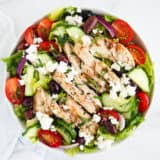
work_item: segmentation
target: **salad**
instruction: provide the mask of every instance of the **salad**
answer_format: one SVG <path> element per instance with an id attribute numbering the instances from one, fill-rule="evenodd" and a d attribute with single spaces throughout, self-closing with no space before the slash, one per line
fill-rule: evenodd
<path id="1" fill-rule="evenodd" d="M 10 76 L 6 79 L 5 90 L 6 96 L 13 105 L 13 109 L 18 118 L 21 120 L 25 128 L 23 136 L 28 138 L 33 143 L 40 141 L 50 147 L 64 149 L 67 153 L 87 152 L 91 152 L 107 148 L 129 136 L 136 127 L 144 121 L 144 116 L 150 104 L 154 82 L 153 66 L 149 55 L 139 42 L 141 42 L 129 24 L 123 20 L 108 14 L 98 14 L 90 10 L 81 9 L 74 7 L 68 7 L 55 10 L 37 22 L 26 29 L 12 54 L 8 57 L 3 59 L 7 66 L 7 70 Z"/>

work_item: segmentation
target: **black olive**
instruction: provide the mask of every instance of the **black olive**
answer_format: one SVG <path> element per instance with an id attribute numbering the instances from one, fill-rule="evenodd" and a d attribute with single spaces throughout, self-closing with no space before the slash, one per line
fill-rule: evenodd
<path id="1" fill-rule="evenodd" d="M 31 96 L 26 96 L 25 98 L 24 96 L 23 105 L 23 106 L 28 107 L 32 107 L 33 105 L 33 97 Z"/>
<path id="2" fill-rule="evenodd" d="M 49 86 L 50 92 L 55 94 L 59 93 L 61 88 L 60 87 L 53 79 L 51 82 L 50 80 Z"/>
<path id="3" fill-rule="evenodd" d="M 76 140 L 76 141 L 79 145 L 83 145 L 85 142 L 85 141 L 84 137 L 78 137 Z"/>
<path id="4" fill-rule="evenodd" d="M 59 55 L 56 57 L 56 59 L 58 62 L 62 61 L 68 64 L 69 64 L 69 61 L 67 57 L 63 54 Z"/>
<path id="5" fill-rule="evenodd" d="M 94 14 L 92 11 L 88 10 L 83 10 L 79 13 L 76 13 L 81 16 L 82 16 L 84 22 L 85 21 L 89 18 L 88 17 L 95 15 Z"/>
<path id="6" fill-rule="evenodd" d="M 28 110 L 24 112 L 24 117 L 25 115 L 26 120 L 29 120 L 35 117 L 35 114 L 33 110 L 31 109 L 29 110 Z"/>

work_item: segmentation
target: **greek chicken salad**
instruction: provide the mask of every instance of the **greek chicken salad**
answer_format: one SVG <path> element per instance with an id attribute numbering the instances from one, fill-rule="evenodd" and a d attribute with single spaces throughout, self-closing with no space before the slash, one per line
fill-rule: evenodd
<path id="1" fill-rule="evenodd" d="M 105 149 L 129 136 L 138 125 L 144 121 L 144 116 L 149 106 L 152 94 L 154 82 L 153 66 L 150 58 L 146 50 L 142 46 L 137 39 L 138 37 L 129 24 L 120 18 L 107 14 L 99 14 L 89 10 L 72 7 L 68 7 L 55 10 L 44 17 L 36 23 L 28 27 L 24 32 L 20 40 L 12 54 L 8 57 L 3 59 L 7 66 L 8 77 L 5 84 L 5 92 L 8 99 L 13 105 L 13 109 L 18 118 L 20 119 L 25 127 L 23 136 L 28 138 L 32 143 L 39 141 L 50 147 L 63 149 L 67 152 L 73 154 L 80 152 L 93 152 L 97 150 Z"/>

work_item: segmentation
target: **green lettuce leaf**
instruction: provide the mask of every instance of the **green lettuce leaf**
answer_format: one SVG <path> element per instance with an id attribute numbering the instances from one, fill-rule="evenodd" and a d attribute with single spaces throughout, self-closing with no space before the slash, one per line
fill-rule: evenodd
<path id="1" fill-rule="evenodd" d="M 2 61 L 6 63 L 7 67 L 7 71 L 9 72 L 11 76 L 15 76 L 16 74 L 16 70 L 19 62 L 23 54 L 23 51 L 17 51 L 17 52 L 6 58 L 3 58 Z"/>

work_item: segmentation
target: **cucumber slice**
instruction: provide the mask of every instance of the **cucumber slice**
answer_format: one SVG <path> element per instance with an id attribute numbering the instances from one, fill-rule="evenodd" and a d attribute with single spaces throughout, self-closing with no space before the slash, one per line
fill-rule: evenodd
<path id="1" fill-rule="evenodd" d="M 137 103 L 136 97 L 130 97 L 129 99 L 119 98 L 119 97 L 115 99 L 111 98 L 109 94 L 105 93 L 104 93 L 101 98 L 102 98 L 102 104 L 106 107 L 112 107 L 116 110 L 120 112 L 127 112 L 133 107 L 138 104 Z"/>
<path id="2" fill-rule="evenodd" d="M 70 134 L 67 129 L 60 125 L 56 124 L 55 127 L 57 131 L 58 133 L 59 131 L 59 133 L 63 138 L 67 144 L 71 144 L 72 140 L 72 138 Z"/>
<path id="3" fill-rule="evenodd" d="M 81 41 L 82 36 L 84 36 L 85 35 L 83 31 L 79 28 L 74 26 L 67 28 L 66 31 L 71 39 L 75 42 L 77 42 Z"/>
<path id="4" fill-rule="evenodd" d="M 36 118 L 32 118 L 34 119 L 28 120 L 26 122 L 26 127 L 28 128 L 37 124 L 37 122 L 38 122 Z"/>
<path id="5" fill-rule="evenodd" d="M 54 61 L 53 60 L 48 54 L 38 54 L 38 57 L 43 65 L 50 61 Z"/>
<path id="6" fill-rule="evenodd" d="M 61 119 L 57 119 L 56 122 L 57 124 L 63 126 L 63 128 L 65 128 L 70 134 L 73 140 L 74 139 L 75 139 L 77 135 L 77 133 L 73 127 L 69 124 L 63 120 Z"/>
<path id="7" fill-rule="evenodd" d="M 146 73 L 145 72 L 142 68 L 136 68 L 130 72 L 129 73 L 128 75 L 130 79 L 134 81 L 143 91 L 148 92 L 150 91 L 149 84 L 149 80 Z"/>
<path id="8" fill-rule="evenodd" d="M 32 96 L 34 93 L 33 88 L 34 82 L 35 84 L 34 73 L 34 67 L 30 65 L 28 65 L 27 68 L 27 72 L 24 79 L 25 83 L 25 96 Z"/>
<path id="9" fill-rule="evenodd" d="M 59 8 L 54 10 L 48 14 L 48 18 L 53 21 L 59 20 L 62 16 L 64 12 L 65 8 Z"/>
<path id="10" fill-rule="evenodd" d="M 27 129 L 22 135 L 27 138 L 33 143 L 35 143 L 38 139 L 37 135 L 38 137 L 38 132 L 40 128 L 38 124 L 31 126 L 28 128 Z"/>

